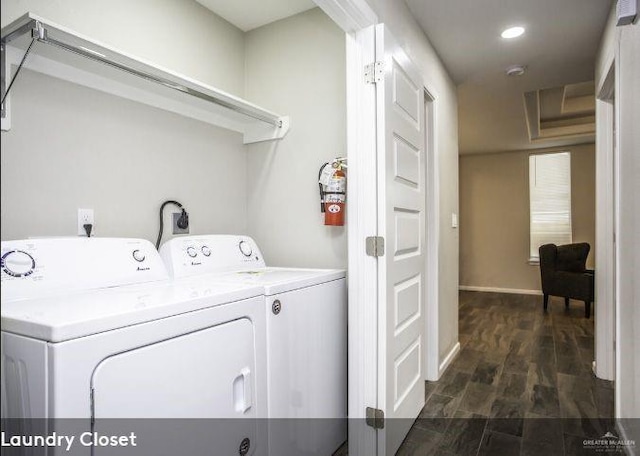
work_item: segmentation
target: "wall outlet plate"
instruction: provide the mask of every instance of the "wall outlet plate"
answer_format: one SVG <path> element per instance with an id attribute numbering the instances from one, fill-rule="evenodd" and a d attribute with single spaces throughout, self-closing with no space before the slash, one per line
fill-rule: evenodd
<path id="1" fill-rule="evenodd" d="M 87 236 L 86 231 L 84 227 L 85 224 L 92 224 L 91 236 L 95 235 L 94 209 L 86 209 L 78 208 L 77 228 L 77 232 L 78 236 Z"/>
<path id="2" fill-rule="evenodd" d="M 178 227 L 177 223 L 181 215 L 181 213 L 180 212 L 174 213 L 176 212 L 172 213 L 172 232 L 174 235 L 177 234 L 189 234 L 189 227 L 188 227 L 184 229 Z"/>

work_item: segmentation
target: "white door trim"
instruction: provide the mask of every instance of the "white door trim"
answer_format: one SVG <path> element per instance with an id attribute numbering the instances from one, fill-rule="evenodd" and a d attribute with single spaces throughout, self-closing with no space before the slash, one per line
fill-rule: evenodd
<path id="1" fill-rule="evenodd" d="M 427 254 L 426 267 L 425 322 L 426 327 L 425 373 L 426 380 L 436 381 L 440 378 L 441 372 L 439 361 L 439 290 L 439 201 L 438 156 L 436 152 L 436 133 L 435 124 L 437 104 L 434 96 L 425 88 L 424 120 L 425 124 L 425 136 L 426 178 L 427 185 L 426 190 L 425 220 L 426 226 L 426 250 Z"/>
<path id="2" fill-rule="evenodd" d="M 375 35 L 373 26 L 347 36 L 347 83 L 348 161 L 349 165 L 347 222 L 348 228 L 349 325 L 348 340 L 349 361 L 348 372 L 349 377 L 348 414 L 350 419 L 349 434 L 349 455 L 373 455 L 377 454 L 376 431 L 364 425 L 366 407 L 377 407 L 377 376 L 371 374 L 377 370 L 377 306 L 378 296 L 376 287 L 378 266 L 377 258 L 365 255 L 365 238 L 377 235 L 376 156 L 376 130 L 375 85 L 363 83 L 364 62 L 373 62 L 375 55 Z"/>
<path id="3" fill-rule="evenodd" d="M 377 407 L 377 334 L 377 259 L 365 254 L 365 238 L 377 235 L 376 152 L 376 96 L 375 85 L 366 83 L 364 77 L 364 66 L 375 61 L 375 34 L 374 27 L 378 22 L 377 16 L 364 0 L 313 0 L 346 34 L 347 106 L 347 154 L 349 167 L 347 184 L 348 202 L 347 212 L 349 304 L 348 318 L 349 386 L 348 392 L 349 440 L 349 454 L 353 456 L 377 455 L 377 430 L 365 425 L 366 407 Z"/>
<path id="4" fill-rule="evenodd" d="M 616 175 L 614 151 L 616 140 L 614 133 L 615 107 L 613 100 L 615 89 L 615 58 L 610 63 L 597 93 L 596 108 L 596 235 L 595 249 L 596 261 L 595 267 L 596 277 L 594 314 L 595 324 L 595 373 L 597 377 L 614 381 L 616 364 L 614 347 L 615 333 L 616 296 L 615 276 L 615 241 L 616 193 L 614 176 Z"/>
<path id="5" fill-rule="evenodd" d="M 376 113 L 375 86 L 364 83 L 363 72 L 364 66 L 375 61 L 375 44 L 373 30 L 370 35 L 366 29 L 378 23 L 378 17 L 365 0 L 313 0 L 346 34 L 347 100 L 347 154 L 349 163 L 347 224 L 348 236 L 349 324 L 349 423 L 349 454 L 353 456 L 377 455 L 376 431 L 364 424 L 366 407 L 376 407 L 377 377 L 371 374 L 376 372 L 377 322 L 377 290 L 375 286 L 377 279 L 377 259 L 365 255 L 365 238 L 377 234 L 376 181 Z M 425 366 L 427 379 L 434 380 L 440 377 L 438 330 L 438 301 L 439 193 L 436 127 L 437 104 L 431 92 L 431 137 L 427 146 L 428 205 L 427 218 L 427 248 L 431 250 L 427 263 L 426 325 L 428 330 Z"/>
<path id="6" fill-rule="evenodd" d="M 372 25 L 378 24 L 378 18 L 374 11 L 369 6 L 365 0 L 314 0 L 314 3 L 320 7 L 334 22 L 348 34 L 353 34 Z M 349 59 L 346 64 L 350 64 Z"/>

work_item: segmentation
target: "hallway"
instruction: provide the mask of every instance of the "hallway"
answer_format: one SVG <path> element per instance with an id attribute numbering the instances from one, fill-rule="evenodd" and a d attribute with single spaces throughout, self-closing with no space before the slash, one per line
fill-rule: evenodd
<path id="1" fill-rule="evenodd" d="M 398 455 L 566 455 L 595 453 L 595 449 L 585 448 L 582 440 L 600 438 L 608 431 L 613 431 L 613 384 L 596 378 L 591 372 L 594 341 L 594 320 L 584 318 L 584 304 L 572 301 L 569 311 L 565 311 L 563 299 L 551 298 L 548 314 L 543 314 L 541 296 L 469 292 L 460 292 L 459 325 L 461 351 L 438 382 L 426 382 L 426 405 L 399 451 Z"/>

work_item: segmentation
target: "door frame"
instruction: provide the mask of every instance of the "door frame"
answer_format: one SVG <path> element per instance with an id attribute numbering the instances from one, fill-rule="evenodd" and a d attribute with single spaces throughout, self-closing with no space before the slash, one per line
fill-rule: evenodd
<path id="1" fill-rule="evenodd" d="M 615 152 L 618 142 L 618 132 L 613 123 L 617 122 L 618 115 L 614 98 L 617 81 L 616 60 L 614 55 L 604 70 L 602 81 L 598 81 L 596 105 L 596 258 L 597 282 L 596 280 L 594 315 L 595 323 L 595 367 L 594 372 L 597 377 L 608 380 L 615 380 L 617 376 L 616 367 L 620 363 L 616 358 L 617 349 L 616 330 L 617 299 L 616 266 L 616 244 L 615 240 L 617 236 L 618 198 L 617 178 L 619 174 Z M 616 397 L 616 405 L 621 398 Z"/>
<path id="2" fill-rule="evenodd" d="M 425 274 L 426 291 L 424 304 L 425 308 L 425 352 L 424 356 L 425 370 L 425 380 L 432 381 L 437 381 L 444 370 L 440 364 L 439 345 L 439 230 L 440 223 L 439 194 L 439 163 L 436 151 L 437 140 L 435 127 L 437 110 L 436 97 L 430 92 L 428 88 L 424 87 L 424 107 L 425 137 L 424 141 L 426 169 L 426 196 L 425 209 L 426 247 L 427 250 Z"/>
<path id="3" fill-rule="evenodd" d="M 371 25 L 347 36 L 347 125 L 349 171 L 348 190 L 350 204 L 347 211 L 348 241 L 349 314 L 348 319 L 348 376 L 349 455 L 377 455 L 377 431 L 367 426 L 365 420 L 367 407 L 377 408 L 378 386 L 378 361 L 377 357 L 378 335 L 378 259 L 365 254 L 366 238 L 377 235 L 377 211 L 376 106 L 376 84 L 365 84 L 363 74 L 365 65 L 375 61 L 375 26 Z"/>
<path id="4" fill-rule="evenodd" d="M 376 93 L 375 84 L 367 84 L 364 77 L 364 67 L 375 61 L 375 26 L 378 22 L 378 17 L 365 0 L 313 0 L 346 34 L 347 138 L 348 175 L 347 184 L 348 204 L 347 215 L 348 261 L 348 409 L 349 424 L 348 435 L 349 454 L 353 456 L 377 455 L 377 430 L 366 425 L 366 408 L 377 406 L 377 362 L 378 320 L 377 310 L 378 292 L 376 285 L 378 273 L 378 263 L 375 257 L 367 256 L 365 250 L 366 237 L 377 235 L 377 194 L 376 190 L 377 174 L 376 145 Z"/>
<path id="5" fill-rule="evenodd" d="M 378 260 L 365 253 L 366 237 L 377 235 L 377 200 L 376 181 L 377 177 L 376 156 L 376 95 L 375 84 L 366 84 L 364 77 L 364 66 L 375 61 L 375 26 L 380 19 L 365 0 L 313 0 L 346 34 L 347 132 L 347 153 L 349 165 L 347 188 L 349 203 L 347 213 L 349 304 L 348 322 L 349 378 L 348 410 L 349 424 L 349 454 L 353 456 L 378 454 L 376 431 L 365 425 L 366 408 L 377 406 L 377 353 L 378 341 L 377 288 Z M 426 247 L 429 253 L 426 269 L 425 324 L 427 331 L 424 359 L 426 380 L 437 380 L 443 371 L 440 364 L 438 322 L 439 282 L 438 278 L 439 264 L 438 250 L 439 240 L 439 194 L 436 125 L 437 103 L 435 94 L 424 88 L 430 108 L 427 129 L 431 136 L 425 145 L 428 186 L 427 190 Z"/>

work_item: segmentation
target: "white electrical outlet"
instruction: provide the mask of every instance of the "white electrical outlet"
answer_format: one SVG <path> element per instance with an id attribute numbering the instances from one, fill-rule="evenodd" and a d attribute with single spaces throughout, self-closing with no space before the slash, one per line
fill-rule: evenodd
<path id="1" fill-rule="evenodd" d="M 91 236 L 95 236 L 94 209 L 80 209 L 79 207 L 78 212 L 78 219 L 77 217 L 78 225 L 77 223 L 78 229 L 78 235 L 87 237 L 87 234 L 84 225 L 87 224 L 92 224 Z"/>

